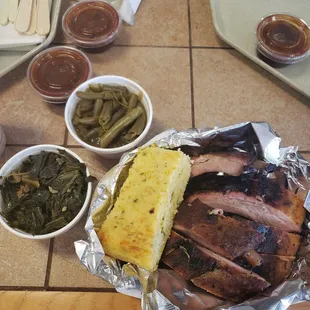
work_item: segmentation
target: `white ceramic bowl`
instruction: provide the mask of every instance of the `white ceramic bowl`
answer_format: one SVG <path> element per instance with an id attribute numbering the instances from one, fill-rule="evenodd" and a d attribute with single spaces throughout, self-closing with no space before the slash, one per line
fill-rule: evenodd
<path id="1" fill-rule="evenodd" d="M 16 154 L 7 161 L 0 170 L 0 176 L 5 176 L 11 172 L 12 170 L 16 169 L 21 165 L 23 161 L 31 155 L 37 154 L 42 151 L 57 152 L 57 149 L 65 150 L 69 154 L 83 163 L 83 161 L 80 157 L 70 150 L 60 146 L 47 144 L 43 144 L 30 147 L 23 150 Z M 11 227 L 7 224 L 6 220 L 0 215 L 0 223 L 9 231 L 17 236 L 29 239 L 47 239 L 56 237 L 64 233 L 73 227 L 81 218 L 87 209 L 91 198 L 92 185 L 89 181 L 86 196 L 85 201 L 80 211 L 72 221 L 62 228 L 58 230 L 48 234 L 40 235 L 33 235 Z M 2 196 L 0 193 L 0 211 L 4 203 Z M 86 167 L 86 174 L 89 175 L 89 171 Z"/>
<path id="2" fill-rule="evenodd" d="M 70 96 L 66 104 L 65 111 L 65 122 L 68 129 L 70 133 L 76 141 L 84 147 L 106 158 L 119 158 L 122 154 L 131 150 L 135 148 L 140 145 L 142 141 L 146 136 L 151 126 L 153 115 L 153 109 L 151 101 L 148 95 L 144 89 L 139 85 L 135 82 L 129 79 L 119 76 L 107 75 L 105 76 L 101 76 L 88 80 L 75 89 L 75 90 Z M 142 94 L 142 98 L 141 102 L 145 109 L 147 117 L 146 127 L 142 133 L 137 139 L 130 143 L 126 145 L 120 147 L 114 148 L 101 148 L 90 145 L 80 139 L 77 134 L 72 123 L 72 119 L 78 102 L 80 100 L 76 95 L 76 91 L 82 91 L 86 90 L 89 84 L 97 84 L 100 83 L 110 85 L 118 85 L 127 87 L 129 91 L 130 91 L 136 94 Z"/>

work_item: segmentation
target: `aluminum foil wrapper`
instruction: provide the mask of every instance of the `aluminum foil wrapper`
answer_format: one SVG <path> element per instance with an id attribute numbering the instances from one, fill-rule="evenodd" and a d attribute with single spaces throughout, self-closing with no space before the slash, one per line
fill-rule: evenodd
<path id="1" fill-rule="evenodd" d="M 93 274 L 112 284 L 118 292 L 141 299 L 141 308 L 146 310 L 207 309 L 225 309 L 233 310 L 237 309 L 252 310 L 286 310 L 291 304 L 310 301 L 310 269 L 310 228 L 308 211 L 303 231 L 303 239 L 292 274 L 289 279 L 273 290 L 268 289 L 262 294 L 237 305 L 231 302 L 222 300 L 190 284 L 172 270 L 160 269 L 152 273 L 130 264 L 125 264 L 105 254 L 96 232 L 101 226 L 107 215 L 113 206 L 115 195 L 125 180 L 131 163 L 138 151 L 137 150 L 124 154 L 119 163 L 102 178 L 96 188 L 92 200 L 85 228 L 88 236 L 86 241 L 80 240 L 75 242 L 75 249 L 81 263 Z M 155 137 L 143 147 L 155 144 L 160 147 L 172 149 L 180 148 L 189 155 L 196 155 L 212 151 L 227 151 L 231 150 L 245 152 L 251 155 L 253 159 L 259 159 L 269 163 L 265 172 L 275 178 L 270 167 L 280 166 L 284 169 L 288 188 L 305 199 L 305 208 L 310 212 L 310 195 L 308 195 L 310 178 L 310 165 L 298 152 L 298 147 L 280 147 L 281 140 L 267 123 L 252 123 L 248 122 L 222 128 L 204 129 L 192 129 L 184 131 L 169 130 Z"/>

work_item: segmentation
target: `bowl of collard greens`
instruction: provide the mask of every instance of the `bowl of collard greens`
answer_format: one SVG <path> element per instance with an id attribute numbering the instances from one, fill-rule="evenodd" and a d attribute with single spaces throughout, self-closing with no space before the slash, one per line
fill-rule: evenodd
<path id="1" fill-rule="evenodd" d="M 93 177 L 91 177 L 85 164 L 80 157 L 70 150 L 60 146 L 52 145 L 37 145 L 23 150 L 9 159 L 0 170 L 0 223 L 8 230 L 18 236 L 30 239 L 46 239 L 55 237 L 60 235 L 72 228 L 81 218 L 87 209 L 91 198 L 92 184 Z"/>

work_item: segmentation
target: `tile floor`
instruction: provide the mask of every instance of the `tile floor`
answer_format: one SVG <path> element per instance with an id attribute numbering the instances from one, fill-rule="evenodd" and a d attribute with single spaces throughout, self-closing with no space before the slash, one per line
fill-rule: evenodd
<path id="1" fill-rule="evenodd" d="M 310 141 L 307 136 L 310 129 L 310 101 L 249 61 L 237 52 L 231 49 L 217 37 L 213 28 L 209 0 L 143 0 L 136 18 L 136 26 L 132 27 L 124 25 L 120 36 L 112 47 L 100 54 L 88 53 L 96 75 L 111 74 L 123 75 L 135 80 L 147 90 L 154 106 L 155 118 L 149 137 L 169 128 L 185 129 L 194 126 L 201 127 L 232 124 L 243 121 L 268 121 L 283 139 L 283 145 L 298 144 L 303 153 L 310 160 Z M 16 238 L 0 227 L 0 286 L 5 287 L 91 288 L 101 290 L 112 289 L 95 277 L 88 274 L 78 262 L 74 252 L 73 241 L 85 237 L 82 221 L 67 234 L 54 240 L 42 242 L 28 241 Z M 12 155 L 28 145 L 51 143 L 72 147 L 89 165 L 91 173 L 99 177 L 115 164 L 115 161 L 104 160 L 86 150 L 80 148 L 67 132 L 63 118 L 64 106 L 49 105 L 41 101 L 30 88 L 26 79 L 26 63 L 0 79 L 0 123 L 3 127 L 7 137 L 7 147 L 0 159 L 0 166 Z M 54 43 L 59 44 L 71 43 L 64 38 L 60 25 Z M 65 10 L 70 1 L 64 0 L 62 9 Z"/>

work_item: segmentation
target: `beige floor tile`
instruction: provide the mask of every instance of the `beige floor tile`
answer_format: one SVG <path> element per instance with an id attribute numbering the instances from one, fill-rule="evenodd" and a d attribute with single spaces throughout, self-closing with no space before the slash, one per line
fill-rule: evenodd
<path id="1" fill-rule="evenodd" d="M 221 40 L 216 34 L 213 24 L 212 19 L 210 4 L 210 0 L 190 0 L 191 24 L 191 28 L 192 46 L 217 47 L 227 47 L 228 45 Z"/>
<path id="2" fill-rule="evenodd" d="M 96 177 L 98 181 L 102 178 L 107 171 L 117 164 L 118 160 L 112 160 L 114 159 L 109 160 L 102 157 L 86 149 L 82 148 L 71 148 L 71 150 L 81 157 L 81 159 L 85 161 L 86 166 L 90 169 L 90 174 Z"/>
<path id="3" fill-rule="evenodd" d="M 310 101 L 256 65 L 255 65 L 235 51 L 227 50 L 193 50 L 193 56 L 194 78 L 194 93 L 195 107 L 196 127 L 218 126 L 239 123 L 245 121 L 267 121 L 282 138 L 282 145 L 299 145 L 301 150 L 310 150 L 310 142 L 307 134 L 310 130 Z"/>
<path id="4" fill-rule="evenodd" d="M 75 227 L 65 234 L 56 238 L 55 237 L 49 285 L 51 287 L 113 287 L 96 276 L 90 274 L 84 266 L 80 262 L 75 252 L 74 241 L 82 239 L 86 240 L 87 236 L 84 227 L 86 220 L 85 215 Z"/>
<path id="5" fill-rule="evenodd" d="M 0 157 L 0 168 L 4 165 L 6 161 L 7 161 L 14 155 L 25 148 L 25 147 L 6 146 L 4 150 L 4 151 Z"/>
<path id="6" fill-rule="evenodd" d="M 112 287 L 100 279 L 88 273 L 88 272 L 80 263 L 75 253 L 74 245 L 73 244 L 75 240 L 86 239 L 86 234 L 84 230 L 85 221 L 87 220 L 85 215 L 80 222 L 71 230 L 67 233 L 55 239 L 49 285 L 59 287 Z M 104 160 L 99 156 L 85 149 L 79 148 L 72 148 L 71 150 L 78 154 L 85 162 L 90 171 L 91 175 L 95 176 L 99 180 L 116 162 Z M 96 182 L 92 185 L 96 186 Z"/>
<path id="7" fill-rule="evenodd" d="M 48 242 L 33 242 L 18 238 L 9 233 L 4 229 L 0 227 L 0 269 L 1 285 L 19 285 L 36 286 L 44 284 L 48 249 Z M 84 237 L 83 229 L 85 221 L 85 216 L 78 225 L 66 234 L 55 239 L 55 245 L 50 285 L 53 286 L 108 287 L 102 281 L 88 274 L 79 263 L 74 251 L 73 242 Z M 107 170 L 108 170 L 117 163 L 114 161 L 103 160 L 100 156 L 81 148 L 73 148 L 72 150 L 84 160 L 92 175 L 100 180 Z M 0 167 L 12 156 L 25 147 L 17 147 L 7 146 L 4 152 L 0 158 Z M 17 255 L 15 260 L 16 250 L 21 247 L 24 251 L 22 256 Z M 64 271 L 66 276 L 61 276 Z M 21 266 L 27 266 L 27 268 L 21 268 Z M 95 181 L 94 187 L 97 185 Z"/>
<path id="8" fill-rule="evenodd" d="M 118 47 L 114 47 L 101 54 L 88 54 L 92 62 L 95 75 L 111 74 L 124 76 L 134 80 L 142 86 L 150 96 L 154 110 L 153 124 L 147 139 L 169 128 L 184 129 L 191 127 L 191 109 L 190 86 L 189 57 L 188 49 L 166 48 Z M 69 134 L 68 139 L 68 145 L 77 145 L 77 143 Z"/>
<path id="9" fill-rule="evenodd" d="M 310 164 L 310 153 L 307 153 L 301 152 L 301 154 Z"/>
<path id="10" fill-rule="evenodd" d="M 139 45 L 180 46 L 188 46 L 189 42 L 188 21 L 188 11 L 187 0 L 176 0 L 172 1 L 162 0 L 143 0 L 137 12 L 135 19 L 135 25 L 132 27 L 125 24 L 121 32 L 119 37 L 114 44 Z"/>
<path id="11" fill-rule="evenodd" d="M 0 285 L 5 286 L 43 286 L 45 281 L 46 269 L 49 246 L 49 240 L 28 240 L 23 238 L 17 237 L 0 226 Z"/>
<path id="12" fill-rule="evenodd" d="M 8 286 L 44 286 L 46 269 L 49 241 L 40 241 L 28 240 L 17 237 L 0 226 L 0 271 L 1 285 Z M 11 157 L 24 148 L 22 147 L 18 147 L 6 146 L 4 153 L 0 157 L 0 167 Z M 22 249 L 22 255 L 17 255 L 18 249 Z"/>
<path id="13" fill-rule="evenodd" d="M 135 25 L 132 27 L 123 22 L 123 27 L 118 38 L 116 39 L 115 44 L 126 45 L 179 46 L 188 46 L 189 42 L 188 21 L 188 13 L 187 0 L 177 0 L 173 1 L 159 0 L 148 0 L 142 2 L 135 17 Z M 59 21 L 57 33 L 54 40 L 55 43 L 66 43 L 70 42 L 64 35 L 61 28 L 61 18 Z M 63 0 L 62 7 L 62 15 L 68 7 L 73 1 L 67 0 Z"/>
<path id="14" fill-rule="evenodd" d="M 141 310 L 141 303 L 140 299 L 135 298 L 122 294 L 114 292 L 70 292 L 48 291 L 0 291 L 0 308 L 6 310 L 29 309 L 34 310 L 53 309 L 70 310 L 74 309 L 85 310 Z M 295 308 L 295 310 L 306 310 L 306 308 Z"/>
<path id="15" fill-rule="evenodd" d="M 65 125 L 63 117 L 64 113 L 64 105 L 54 105 L 43 102 L 34 92 L 30 87 L 27 80 L 26 75 L 27 63 L 20 66 L 0 79 L 0 104 L 1 108 L 0 119 L 0 123 L 4 130 L 7 139 L 7 143 L 12 144 L 39 144 L 44 143 L 59 144 L 63 144 L 64 139 Z"/>
<path id="16" fill-rule="evenodd" d="M 70 135 L 72 134 L 68 133 L 68 139 L 67 144 L 70 145 L 74 145 L 72 146 L 79 145 L 79 143 L 75 141 L 75 139 Z"/>

